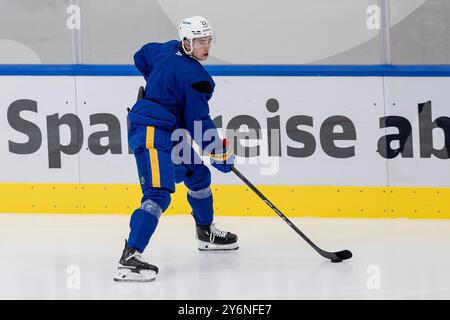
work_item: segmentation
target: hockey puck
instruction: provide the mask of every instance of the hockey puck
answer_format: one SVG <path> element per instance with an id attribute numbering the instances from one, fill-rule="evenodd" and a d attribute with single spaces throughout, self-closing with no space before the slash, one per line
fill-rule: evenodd
<path id="1" fill-rule="evenodd" d="M 334 258 L 330 260 L 332 261 L 330 262 L 335 263 L 342 262 L 343 260 L 339 258 Z"/>

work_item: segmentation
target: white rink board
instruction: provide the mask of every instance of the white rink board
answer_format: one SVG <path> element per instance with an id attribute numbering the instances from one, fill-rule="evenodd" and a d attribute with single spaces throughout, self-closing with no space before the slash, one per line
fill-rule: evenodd
<path id="1" fill-rule="evenodd" d="M 427 186 L 446 187 L 450 186 L 450 160 L 446 159 L 439 159 L 434 156 L 430 158 L 421 158 L 420 153 L 420 141 L 419 126 L 418 103 L 432 102 L 432 121 L 440 117 L 450 117 L 450 93 L 448 89 L 450 86 L 450 78 L 429 78 L 425 81 L 420 78 L 385 78 L 386 98 L 386 115 L 397 115 L 405 118 L 410 121 L 412 129 L 412 146 L 413 158 L 408 158 L 399 156 L 388 161 L 389 184 L 395 186 L 412 186 L 416 185 Z M 434 148 L 439 149 L 445 145 L 444 132 L 439 129 L 433 129 L 433 144 Z M 450 151 L 447 147 L 447 152 Z"/>
<path id="2" fill-rule="evenodd" d="M 0 77 L 0 155 L 1 168 L 0 173 L 0 182 L 79 182 L 79 165 L 78 156 L 62 156 L 62 169 L 49 169 L 47 122 L 47 117 L 58 113 L 62 115 L 69 113 L 76 114 L 77 108 L 75 101 L 75 77 L 64 76 L 58 77 Z M 41 130 L 41 144 L 38 150 L 30 154 L 17 154 L 10 151 L 9 146 L 9 140 L 18 143 L 26 143 L 29 137 L 12 128 L 8 120 L 8 110 L 12 113 L 12 104 L 20 100 L 26 100 L 35 101 L 37 106 L 37 112 L 24 110 L 20 114 L 20 118 L 33 123 Z M 60 132 L 60 140 L 62 144 L 68 144 L 70 140 L 70 132 L 62 125 Z M 25 108 L 33 109 L 33 102 L 26 102 L 19 104 Z"/>
<path id="3" fill-rule="evenodd" d="M 284 185 L 441 186 L 450 186 L 449 159 L 421 158 L 416 144 L 418 140 L 417 105 L 431 100 L 433 118 L 450 116 L 450 93 L 442 89 L 450 86 L 449 78 L 322 77 L 215 77 L 216 91 L 210 103 L 212 118 L 222 116 L 223 125 L 227 126 L 232 119 L 238 116 L 254 117 L 264 131 L 267 127 L 267 119 L 279 116 L 282 157 L 267 157 L 267 148 L 262 149 L 263 155 L 248 165 L 249 159 L 238 157 L 239 168 L 257 184 L 272 185 Z M 134 103 L 139 85 L 145 83 L 141 77 L 79 77 L 62 76 L 32 77 L 7 76 L 0 78 L 1 93 L 0 98 L 0 159 L 2 168 L 0 175 L 0 182 L 132 183 L 137 183 L 137 175 L 133 156 L 128 153 L 126 109 Z M 60 168 L 50 168 L 47 131 L 49 119 L 59 118 L 69 114 L 76 115 L 82 123 L 83 133 L 82 145 L 78 153 L 68 155 L 60 151 Z M 377 142 L 387 132 L 381 128 L 378 120 L 386 114 L 405 117 L 411 123 L 415 155 L 411 158 L 398 157 L 387 160 L 377 152 Z M 321 126 L 328 118 L 338 116 L 349 118 L 356 131 L 356 139 L 334 142 L 338 148 L 354 147 L 355 155 L 347 158 L 337 158 L 325 153 L 321 141 Z M 88 142 L 92 135 L 108 129 L 105 124 L 91 124 L 91 117 L 105 119 L 104 114 L 121 128 L 112 135 L 120 138 L 120 153 L 113 154 L 109 151 L 99 155 L 93 153 Z M 302 148 L 303 144 L 290 138 L 286 131 L 286 124 L 294 117 L 312 117 L 312 126 L 304 125 L 298 126 L 296 130 L 302 130 L 315 141 L 315 150 L 311 155 L 299 158 L 287 155 L 287 147 Z M 18 131 L 16 127 L 24 124 L 24 120 L 34 123 L 40 130 L 42 137 L 40 148 L 32 154 L 14 154 L 9 148 L 9 142 L 24 143 L 28 141 L 27 135 Z M 11 105 L 21 99 L 36 101 L 38 112 L 22 111 L 13 128 L 6 115 Z M 219 174 L 212 168 L 214 184 L 239 184 L 238 179 L 232 175 Z M 70 130 L 65 124 L 59 128 L 61 145 L 67 144 L 70 139 Z M 277 99 L 280 108 L 274 112 L 267 111 L 266 104 L 269 99 Z M 443 133 L 436 130 L 436 147 L 443 144 Z M 262 146 L 267 144 L 267 131 L 263 136 Z M 57 156 L 52 154 L 53 166 L 57 165 Z M 342 132 L 341 126 L 336 126 L 333 132 Z M 100 143 L 108 146 L 108 139 L 103 138 Z M 390 128 L 386 131 L 392 133 L 395 129 Z M 395 100 L 397 107 L 390 106 Z"/>
<path id="4" fill-rule="evenodd" d="M 379 133 L 377 119 L 383 115 L 382 79 L 378 78 L 318 77 L 273 77 L 269 78 L 253 77 L 246 78 L 232 77 L 217 78 L 217 90 L 212 105 L 212 115 L 224 114 L 224 123 L 229 122 L 232 117 L 241 114 L 249 114 L 256 118 L 264 130 L 268 118 L 280 115 L 282 156 L 277 166 L 277 157 L 267 157 L 267 149 L 263 154 L 260 166 L 246 165 L 242 170 L 254 179 L 255 183 L 266 184 L 311 185 L 385 185 L 387 180 L 385 172 L 385 159 L 377 157 L 375 153 L 377 137 Z M 331 157 L 324 152 L 320 140 L 320 127 L 327 118 L 338 115 L 348 117 L 354 124 L 357 136 L 355 141 L 339 141 L 335 144 L 340 147 L 355 146 L 355 157 L 340 159 Z M 300 129 L 309 132 L 315 137 L 316 149 L 312 155 L 304 158 L 287 156 L 287 146 L 300 148 L 303 144 L 291 140 L 286 134 L 286 124 L 289 119 L 298 115 L 313 117 L 313 126 L 300 126 Z M 279 110 L 273 114 L 266 109 L 266 101 L 274 97 L 279 103 Z M 231 183 L 236 179 L 228 176 L 220 180 L 226 183 Z M 270 175 L 272 167 L 279 170 L 275 176 Z M 371 163 L 372 170 L 367 170 L 367 163 Z M 263 145 L 267 145 L 267 137 Z"/>
<path id="5" fill-rule="evenodd" d="M 80 175 L 81 183 L 137 183 L 137 171 L 134 156 L 128 152 L 127 131 L 127 107 L 131 108 L 136 100 L 139 85 L 145 85 L 145 81 L 135 77 L 77 77 L 77 100 L 80 107 L 78 111 L 83 123 L 90 124 L 90 116 L 101 113 L 112 114 L 120 121 L 121 153 L 116 155 L 109 152 L 102 155 L 97 155 L 92 152 L 87 150 L 87 139 L 80 155 Z M 107 126 L 103 124 L 96 124 L 94 125 L 85 125 L 86 136 L 99 131 L 107 130 Z"/>

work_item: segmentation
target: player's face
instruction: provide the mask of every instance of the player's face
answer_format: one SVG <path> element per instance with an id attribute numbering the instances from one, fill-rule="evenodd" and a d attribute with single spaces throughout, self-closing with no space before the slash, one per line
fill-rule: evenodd
<path id="1" fill-rule="evenodd" d="M 193 55 L 199 60 L 206 60 L 208 57 L 212 42 L 212 38 L 210 35 L 209 37 L 197 38 L 193 40 Z"/>

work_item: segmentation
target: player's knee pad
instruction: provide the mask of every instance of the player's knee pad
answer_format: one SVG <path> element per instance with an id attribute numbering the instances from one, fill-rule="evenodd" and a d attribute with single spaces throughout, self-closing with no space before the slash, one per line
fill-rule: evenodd
<path id="1" fill-rule="evenodd" d="M 161 216 L 163 211 L 159 204 L 154 201 L 148 199 L 144 201 L 143 201 L 140 207 L 140 209 L 154 216 L 159 220 L 160 216 Z"/>
<path id="2" fill-rule="evenodd" d="M 152 188 L 150 189 L 145 190 L 143 197 L 142 202 L 143 203 L 148 200 L 150 200 L 156 203 L 161 209 L 163 213 L 169 206 L 171 200 L 170 191 L 166 189 L 162 188 Z"/>
<path id="3" fill-rule="evenodd" d="M 188 193 L 192 198 L 197 199 L 204 199 L 210 197 L 212 193 L 211 190 L 210 186 L 207 187 L 196 191 L 190 190 L 188 190 Z"/>

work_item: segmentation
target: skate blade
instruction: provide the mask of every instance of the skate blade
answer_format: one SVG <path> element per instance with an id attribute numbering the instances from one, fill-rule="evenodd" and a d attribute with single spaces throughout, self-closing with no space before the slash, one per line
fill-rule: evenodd
<path id="1" fill-rule="evenodd" d="M 198 241 L 198 250 L 203 251 L 229 251 L 238 250 L 239 246 L 237 242 L 231 244 L 223 245 L 210 243 L 208 242 Z"/>
<path id="2" fill-rule="evenodd" d="M 145 271 L 135 272 L 128 268 L 120 268 L 120 266 L 116 274 L 113 279 L 114 281 L 121 282 L 150 282 L 155 280 L 156 278 L 156 272 L 155 272 L 151 270 Z"/>

